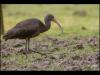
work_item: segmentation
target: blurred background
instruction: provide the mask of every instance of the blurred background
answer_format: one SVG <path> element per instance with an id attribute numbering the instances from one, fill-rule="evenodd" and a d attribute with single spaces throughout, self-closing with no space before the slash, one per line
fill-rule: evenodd
<path id="1" fill-rule="evenodd" d="M 26 19 L 33 18 L 37 18 L 41 20 L 43 23 L 44 21 L 44 17 L 48 14 L 50 13 L 54 15 L 56 18 L 61 24 L 64 29 L 65 34 L 62 35 L 66 36 L 71 35 L 78 35 L 85 36 L 98 35 L 99 33 L 99 4 L 3 4 L 3 11 L 4 19 L 5 31 L 7 31 L 13 27 L 19 22 Z M 51 29 L 47 32 L 45 33 L 49 34 L 56 35 L 60 32 L 58 27 L 54 24 L 56 23 L 52 23 Z"/>

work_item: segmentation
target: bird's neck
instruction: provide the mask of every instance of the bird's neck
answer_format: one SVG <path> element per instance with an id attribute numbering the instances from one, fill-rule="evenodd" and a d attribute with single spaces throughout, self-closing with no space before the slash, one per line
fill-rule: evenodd
<path id="1" fill-rule="evenodd" d="M 45 24 L 46 30 L 50 29 L 51 23 L 52 22 L 46 19 L 45 20 Z"/>

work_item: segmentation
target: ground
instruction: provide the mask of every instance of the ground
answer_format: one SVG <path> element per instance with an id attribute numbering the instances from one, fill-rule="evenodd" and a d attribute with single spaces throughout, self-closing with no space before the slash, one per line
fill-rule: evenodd
<path id="1" fill-rule="evenodd" d="M 6 41 L 5 42 L 2 38 L 1 41 L 1 70 L 31 70 L 31 71 L 35 70 L 39 71 L 44 70 L 51 71 L 49 70 L 57 71 L 55 70 L 73 71 L 77 70 L 82 71 L 90 71 L 95 70 L 99 71 L 99 62 L 100 57 L 99 52 L 99 5 L 97 4 L 82 4 L 84 5 L 78 4 L 72 4 L 74 5 L 68 4 L 63 4 L 43 5 L 42 4 L 38 5 L 31 4 L 29 5 L 21 5 L 13 4 L 9 5 L 4 5 L 3 12 L 4 16 L 4 20 L 5 30 L 6 32 L 10 29 L 14 27 L 17 23 L 23 20 L 30 18 L 39 18 L 43 23 L 44 21 L 45 14 L 52 13 L 55 17 L 61 24 L 64 30 L 64 34 L 60 34 L 60 31 L 56 24 L 52 23 L 50 30 L 34 38 L 31 38 L 30 47 L 30 52 L 28 53 L 28 57 L 26 60 L 25 53 L 25 40 L 14 39 Z M 33 52 L 36 51 L 38 52 Z"/>

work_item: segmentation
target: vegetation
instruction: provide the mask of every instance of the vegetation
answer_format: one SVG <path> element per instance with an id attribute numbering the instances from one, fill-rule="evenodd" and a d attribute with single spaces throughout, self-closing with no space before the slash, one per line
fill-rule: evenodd
<path id="1" fill-rule="evenodd" d="M 16 4 L 7 4 L 4 9 L 3 7 L 4 15 L 4 25 L 6 33 L 9 29 L 10 29 L 14 27 L 17 23 L 23 20 L 30 18 L 37 18 L 44 22 L 44 17 L 49 13 L 53 14 L 56 18 L 61 24 L 64 29 L 64 34 L 58 35 L 60 34 L 60 30 L 55 23 L 52 23 L 51 29 L 48 31 L 42 34 L 37 37 L 31 39 L 30 46 L 31 50 L 28 55 L 28 59 L 26 61 L 25 57 L 24 52 L 24 47 L 25 41 L 23 40 L 12 40 L 4 41 L 2 38 L 1 47 L 1 55 L 2 53 L 1 60 L 1 70 L 35 70 L 39 71 L 44 70 L 67 70 L 65 71 L 72 70 L 72 71 L 77 70 L 83 71 L 86 70 L 99 70 L 99 58 L 100 60 L 99 51 L 99 4 L 82 4 L 84 5 L 78 4 L 49 4 L 30 4 L 28 5 L 24 4 L 20 5 Z M 34 50 L 44 54 L 48 54 L 46 55 L 47 56 L 32 52 Z M 36 46 L 37 43 L 37 48 Z"/>

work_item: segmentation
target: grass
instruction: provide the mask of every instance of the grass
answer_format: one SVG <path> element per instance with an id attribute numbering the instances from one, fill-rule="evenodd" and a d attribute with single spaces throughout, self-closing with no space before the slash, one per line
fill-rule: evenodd
<path id="1" fill-rule="evenodd" d="M 64 29 L 64 31 L 65 33 L 74 34 L 74 33 L 84 35 L 89 35 L 89 34 L 85 32 L 95 32 L 92 34 L 98 34 L 99 32 L 98 33 L 99 25 L 99 5 L 93 4 L 95 5 L 88 4 L 87 6 L 86 4 L 80 5 L 63 4 L 61 5 L 58 4 L 48 5 L 43 4 L 39 5 L 32 4 L 28 5 L 22 4 L 23 5 L 11 4 L 10 5 L 6 5 L 8 6 L 4 9 L 4 17 L 5 29 L 6 31 L 10 29 L 14 26 L 19 22 L 26 19 L 31 18 L 37 18 L 41 20 L 42 21 L 44 21 L 44 16 L 45 18 L 46 14 L 50 13 L 54 14 L 58 21 L 60 21 L 61 24 Z M 49 34 L 56 35 L 56 34 L 60 32 L 59 31 L 58 27 L 53 23 L 51 24 L 53 24 L 51 28 L 48 32 L 45 33 Z M 88 16 L 79 16 L 73 15 L 74 12 L 78 10 L 82 10 L 86 11 L 87 15 Z M 83 26 L 86 27 L 88 31 L 84 32 L 86 31 L 81 31 L 81 29 L 79 29 Z M 64 34 L 64 36 L 68 36 L 68 34 Z M 94 27 L 95 25 L 95 29 Z M 56 28 L 56 32 L 55 30 Z"/>
<path id="2" fill-rule="evenodd" d="M 55 51 L 51 53 L 53 54 L 47 55 L 49 56 L 48 58 L 44 58 L 44 56 L 42 56 L 36 53 L 32 53 L 28 54 L 29 58 L 28 59 L 28 65 L 33 65 L 31 64 L 36 63 L 41 66 L 40 62 L 41 63 L 45 60 L 47 60 L 51 62 L 51 64 L 46 68 L 40 67 L 42 68 L 35 69 L 36 70 L 65 70 L 65 65 L 59 66 L 56 65 L 60 63 L 57 60 L 61 61 L 60 60 L 59 58 L 56 60 L 50 58 L 50 56 L 54 56 L 54 58 L 57 58 L 53 55 L 56 55 L 57 57 L 61 54 L 66 56 L 65 57 L 64 59 L 66 59 L 75 55 L 81 56 L 85 54 L 91 54 L 96 52 L 97 50 L 98 52 L 98 47 L 91 46 L 87 44 L 84 45 L 84 49 L 74 49 L 74 47 L 72 44 L 69 48 L 70 50 L 67 48 L 62 46 L 58 47 L 58 49 L 55 49 L 55 46 L 53 46 L 51 41 L 45 40 L 47 41 L 40 41 L 44 39 L 47 35 L 58 39 L 59 40 L 72 41 L 74 37 L 81 37 L 87 39 L 85 38 L 90 38 L 94 36 L 97 36 L 95 37 L 99 38 L 99 4 L 7 4 L 3 10 L 4 20 L 5 30 L 6 32 L 10 29 L 14 27 L 17 23 L 23 20 L 30 18 L 37 18 L 44 22 L 44 18 L 48 13 L 52 13 L 55 17 L 61 24 L 64 30 L 64 34 L 58 35 L 60 34 L 60 30 L 59 29 L 55 23 L 52 23 L 51 28 L 50 30 L 42 34 L 37 37 L 32 39 L 33 40 L 42 42 L 40 43 L 43 44 L 47 44 L 49 48 L 49 50 L 53 51 L 53 50 Z M 22 66 L 26 64 L 26 62 L 25 55 L 18 53 L 17 55 L 15 54 L 11 54 L 11 56 L 3 57 L 2 56 L 2 60 L 9 61 L 13 61 Z M 85 11 L 86 13 L 86 15 L 85 16 L 75 15 L 73 14 L 77 11 Z M 85 64 L 84 66 L 84 70 L 93 70 L 90 66 L 92 65 Z M 15 48 L 12 50 L 17 50 L 20 48 Z M 83 27 L 87 28 L 84 30 L 81 28 Z M 6 44 L 14 44 L 12 43 L 6 42 L 8 43 Z M 76 50 L 74 51 L 70 51 L 72 49 Z M 32 44 L 31 46 L 30 44 L 31 48 L 33 48 Z M 34 69 L 33 67 L 32 70 L 34 70 Z M 47 52 L 49 52 L 48 50 Z"/>

